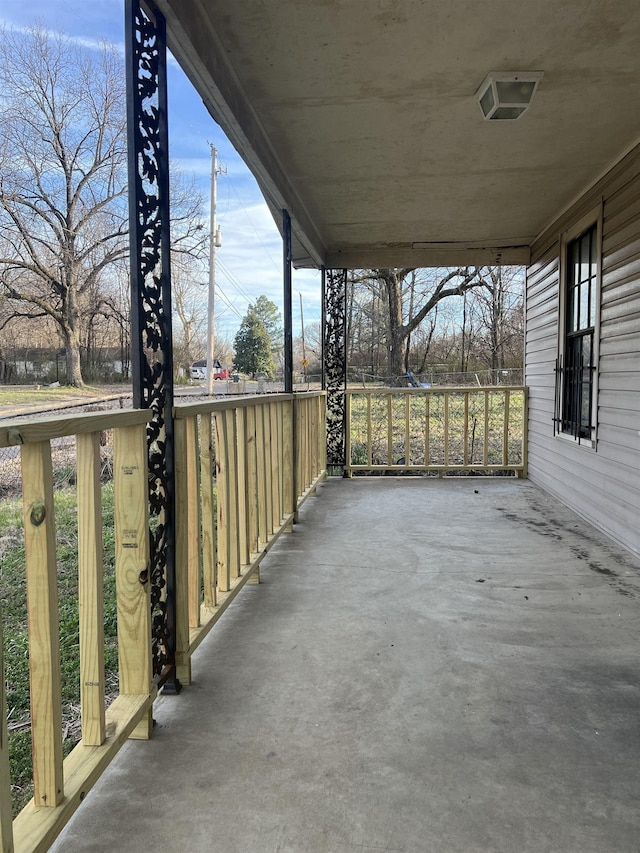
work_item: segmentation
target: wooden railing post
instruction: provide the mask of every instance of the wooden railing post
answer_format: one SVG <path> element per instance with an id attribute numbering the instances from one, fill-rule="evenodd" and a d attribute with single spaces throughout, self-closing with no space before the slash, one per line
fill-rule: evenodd
<path id="1" fill-rule="evenodd" d="M 100 469 L 100 432 L 77 435 L 77 464 L 78 558 L 78 580 L 80 655 L 80 688 L 83 744 L 87 746 L 100 746 L 105 738 L 105 676 L 104 653 L 104 593 L 103 554 Z"/>
<path id="2" fill-rule="evenodd" d="M 0 723 L 0 849 L 5 853 L 14 853 L 12 816 L 12 801 L 9 760 L 6 697 L 6 687 L 4 671 L 4 665 L 2 619 L 0 612 L 0 712 L 1 716 Z"/>
<path id="3" fill-rule="evenodd" d="M 59 619 L 51 451 L 49 440 L 22 445 L 21 449 L 27 592 L 30 657 L 31 713 L 33 754 L 34 802 L 37 806 L 57 806 L 64 797 L 63 785 L 60 662 L 58 625 Z"/>
<path id="4" fill-rule="evenodd" d="M 116 581 L 120 694 L 131 695 L 150 694 L 152 683 L 149 528 L 146 425 L 120 427 L 114 431 L 114 493 Z M 145 739 L 151 736 L 152 712 L 150 708 L 130 736 L 135 739 Z"/>
<path id="5" fill-rule="evenodd" d="M 528 388 L 523 389 L 523 412 L 522 416 L 523 420 L 522 431 L 522 470 L 520 474 L 522 478 L 528 478 L 528 433 L 529 411 L 529 401 Z"/>
<path id="6" fill-rule="evenodd" d="M 283 404 L 283 441 L 282 460 L 283 482 L 283 515 L 292 516 L 295 512 L 296 506 L 295 479 L 293 461 L 293 435 L 295 427 L 294 422 L 294 400 L 290 399 Z M 290 521 L 285 528 L 288 532 L 292 532 L 292 524 Z"/>

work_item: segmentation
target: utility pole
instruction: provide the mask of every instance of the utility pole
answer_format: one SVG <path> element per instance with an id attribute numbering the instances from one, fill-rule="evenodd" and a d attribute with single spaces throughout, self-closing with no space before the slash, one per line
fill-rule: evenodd
<path id="1" fill-rule="evenodd" d="M 214 378 L 214 335 L 215 313 L 215 283 L 216 261 L 216 249 L 221 246 L 221 230 L 216 225 L 217 179 L 218 174 L 226 174 L 226 168 L 218 167 L 217 160 L 217 149 L 210 143 L 212 161 L 211 166 L 210 242 L 209 271 L 208 312 L 208 327 L 207 376 L 207 392 L 209 396 L 213 396 Z"/>
<path id="2" fill-rule="evenodd" d="M 305 336 L 303 312 L 303 302 L 302 293 L 299 291 L 300 303 L 301 331 L 302 345 L 302 363 L 304 378 L 304 382 L 308 384 L 307 371 L 307 364 L 305 340 Z"/>

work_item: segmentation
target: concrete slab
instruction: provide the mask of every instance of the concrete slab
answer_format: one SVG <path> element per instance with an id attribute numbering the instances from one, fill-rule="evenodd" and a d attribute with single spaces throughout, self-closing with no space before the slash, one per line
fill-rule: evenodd
<path id="1" fill-rule="evenodd" d="M 379 479 L 330 480 L 304 508 L 293 534 L 282 538 L 263 564 L 261 585 L 245 589 L 194 658 L 194 683 L 177 697 L 159 699 L 155 708 L 156 728 L 151 742 L 129 742 L 53 848 L 57 851 L 181 851 L 354 853 L 363 850 L 509 853 L 638 851 L 640 844 L 639 712 L 640 566 L 632 557 L 526 481 L 491 479 Z"/>

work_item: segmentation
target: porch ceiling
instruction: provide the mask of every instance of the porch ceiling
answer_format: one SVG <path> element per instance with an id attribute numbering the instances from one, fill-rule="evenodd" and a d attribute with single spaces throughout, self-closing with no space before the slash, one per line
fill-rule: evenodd
<path id="1" fill-rule="evenodd" d="M 294 261 L 297 266 L 359 267 L 528 261 L 530 243 L 554 218 L 640 138 L 640 7 L 635 0 L 541 0 L 520 4 L 509 0 L 376 0 L 277 0 L 158 0 L 167 19 L 169 44 L 208 106 L 256 176 L 278 221 L 282 206 L 291 212 L 294 231 Z M 516 122 L 484 122 L 474 95 L 488 71 L 543 70 L 544 76 L 530 109 Z"/>

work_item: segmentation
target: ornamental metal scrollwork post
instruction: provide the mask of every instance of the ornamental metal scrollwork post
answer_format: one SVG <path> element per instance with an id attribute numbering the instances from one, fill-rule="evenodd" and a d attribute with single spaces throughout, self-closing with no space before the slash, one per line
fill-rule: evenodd
<path id="1" fill-rule="evenodd" d="M 292 240 L 291 219 L 287 210 L 283 208 L 283 291 L 284 325 L 284 393 L 293 393 L 293 346 L 292 323 Z"/>
<path id="2" fill-rule="evenodd" d="M 345 396 L 347 371 L 346 354 L 347 331 L 346 326 L 346 300 L 347 270 L 333 270 L 323 270 L 324 357 L 323 362 L 323 385 L 327 392 L 327 466 L 336 468 L 345 466 Z"/>
<path id="3" fill-rule="evenodd" d="M 153 414 L 147 429 L 149 476 L 149 503 L 151 519 L 151 590 L 153 669 L 156 682 L 170 691 L 180 689 L 175 673 L 175 550 L 173 440 L 173 369 L 171 303 L 166 52 L 166 21 L 152 2 L 125 1 L 129 194 L 133 397 L 134 407 L 151 409 Z"/>

